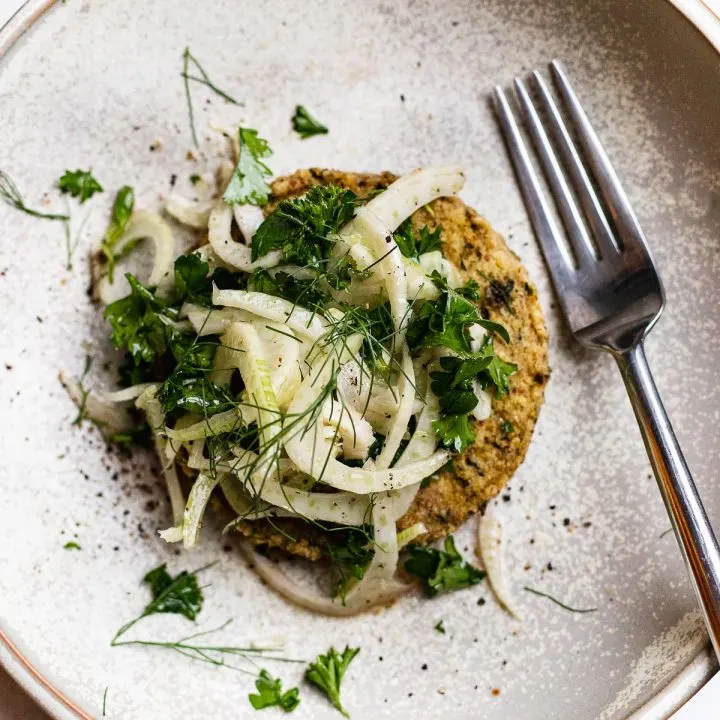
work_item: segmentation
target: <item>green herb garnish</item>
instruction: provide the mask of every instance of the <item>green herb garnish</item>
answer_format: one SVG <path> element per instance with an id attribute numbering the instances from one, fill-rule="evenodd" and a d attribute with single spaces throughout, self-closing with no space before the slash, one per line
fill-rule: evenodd
<path id="1" fill-rule="evenodd" d="M 267 180 L 272 174 L 269 168 L 261 161 L 273 154 L 266 140 L 259 137 L 255 129 L 239 127 L 238 132 L 240 149 L 238 163 L 223 196 L 226 203 L 231 204 L 248 204 L 262 206 L 267 204 L 270 192 Z M 253 240 L 253 257 L 255 257 L 255 240 Z"/>
<path id="2" fill-rule="evenodd" d="M 59 180 L 58 186 L 62 193 L 68 193 L 73 197 L 78 197 L 81 204 L 92 197 L 96 193 L 103 192 L 103 188 L 97 180 L 93 176 L 90 171 L 86 171 L 78 169 L 74 171 L 66 170 Z"/>
<path id="3" fill-rule="evenodd" d="M 283 200 L 258 228 L 252 243 L 252 259 L 257 260 L 273 250 L 282 250 L 286 262 L 303 266 L 318 267 L 327 260 L 334 241 L 333 237 L 353 216 L 359 201 L 355 193 L 337 186 L 313 186 L 305 196 Z"/>
<path id="4" fill-rule="evenodd" d="M 310 664 L 305 674 L 306 680 L 324 692 L 330 701 L 346 718 L 350 715 L 341 704 L 340 689 L 343 677 L 350 663 L 361 650 L 347 646 L 341 655 L 332 646 L 326 655 L 319 655 L 314 662 Z"/>
<path id="5" fill-rule="evenodd" d="M 213 83 L 197 59 L 193 56 L 188 47 L 186 47 L 183 53 L 183 69 L 181 74 L 183 81 L 188 109 L 189 122 L 193 141 L 195 147 L 199 147 L 194 118 L 194 113 L 190 88 L 190 81 L 196 82 L 205 86 L 230 103 L 239 106 L 244 105 L 222 90 Z M 190 74 L 192 65 L 192 72 L 197 71 L 200 75 Z"/>
<path id="6" fill-rule="evenodd" d="M 31 216 L 52 220 L 69 221 L 69 215 L 61 214 L 47 213 L 30 208 L 26 205 L 22 195 L 11 177 L 5 172 L 0 169 L 0 198 L 9 205 Z"/>
<path id="7" fill-rule="evenodd" d="M 303 140 L 319 134 L 328 134 L 328 128 L 320 123 L 312 117 L 304 106 L 297 105 L 292 120 L 293 129 L 300 135 Z"/>
<path id="8" fill-rule="evenodd" d="M 478 583 L 485 577 L 485 573 L 466 562 L 457 550 L 452 536 L 448 536 L 445 540 L 442 550 L 434 548 L 413 545 L 409 547 L 410 556 L 404 565 L 406 571 L 422 580 L 425 592 L 429 597 L 466 588 Z"/>
<path id="9" fill-rule="evenodd" d="M 508 419 L 503 419 L 500 423 L 500 428 L 502 432 L 506 435 L 513 433 L 515 429 L 512 423 Z"/>
<path id="10" fill-rule="evenodd" d="M 114 269 L 117 261 L 129 253 L 134 248 L 134 243 L 126 245 L 117 256 L 115 252 L 115 246 L 126 230 L 134 209 L 134 190 L 129 186 L 123 186 L 117 193 L 113 206 L 110 222 L 101 246 L 101 251 L 107 263 L 108 279 L 111 284 L 114 279 Z"/>
<path id="11" fill-rule="evenodd" d="M 106 686 L 103 693 L 102 706 L 102 716 L 105 717 L 106 715 L 106 704 L 108 692 L 108 686 Z"/>
<path id="12" fill-rule="evenodd" d="M 283 692 L 280 679 L 273 678 L 266 670 L 262 669 L 256 681 L 257 694 L 249 694 L 248 698 L 253 708 L 257 710 L 276 706 L 281 708 L 286 712 L 291 712 L 300 704 L 299 695 L 299 689 L 296 687 Z"/>
<path id="13" fill-rule="evenodd" d="M 442 228 L 440 225 L 431 231 L 427 225 L 416 231 L 409 217 L 397 229 L 394 234 L 394 238 L 402 254 L 407 257 L 416 259 L 421 255 L 430 252 L 442 249 Z"/>
<path id="14" fill-rule="evenodd" d="M 335 585 L 333 595 L 340 598 L 344 602 L 347 591 L 354 580 L 361 580 L 374 555 L 375 550 L 372 546 L 372 540 L 371 529 L 367 527 L 347 527 L 342 530 L 328 533 L 327 546 L 327 553 L 332 564 L 335 576 Z"/>
<path id="15" fill-rule="evenodd" d="M 86 405 L 88 396 L 90 391 L 85 387 L 84 382 L 91 367 L 92 359 L 89 355 L 86 355 L 83 372 L 78 381 L 78 387 L 80 391 L 80 401 L 78 405 L 78 414 L 72 422 L 71 425 L 80 426 L 85 418 Z"/>
<path id="16" fill-rule="evenodd" d="M 202 608 L 203 600 L 203 595 L 197 580 L 197 573 L 206 568 L 190 572 L 183 571 L 173 578 L 168 571 L 165 563 L 144 575 L 143 581 L 149 585 L 152 593 L 152 599 L 138 616 L 121 627 L 113 638 L 111 645 L 117 644 L 117 640 L 139 621 L 148 616 L 159 613 L 181 614 L 188 619 L 194 621 Z"/>
<path id="17" fill-rule="evenodd" d="M 63 549 L 68 550 L 81 550 L 82 548 L 77 542 L 73 541 L 68 541 L 63 545 Z"/>
<path id="18" fill-rule="evenodd" d="M 441 618 L 436 624 L 434 628 L 438 633 L 442 634 L 446 634 L 446 630 L 444 626 L 444 622 Z"/>
<path id="19" fill-rule="evenodd" d="M 447 415 L 439 418 L 433 422 L 433 428 L 443 446 L 456 452 L 461 452 L 475 442 L 476 436 L 474 426 L 474 421 L 467 415 Z"/>

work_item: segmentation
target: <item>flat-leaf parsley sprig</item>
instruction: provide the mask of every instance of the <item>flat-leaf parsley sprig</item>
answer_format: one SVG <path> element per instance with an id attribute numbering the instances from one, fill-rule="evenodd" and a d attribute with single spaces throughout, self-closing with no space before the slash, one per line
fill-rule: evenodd
<path id="1" fill-rule="evenodd" d="M 343 706 L 341 701 L 340 690 L 344 675 L 349 665 L 359 652 L 361 648 L 351 648 L 347 645 L 342 654 L 337 652 L 332 646 L 326 655 L 319 655 L 309 666 L 305 674 L 305 679 L 325 693 L 330 701 L 346 718 L 349 714 Z"/>

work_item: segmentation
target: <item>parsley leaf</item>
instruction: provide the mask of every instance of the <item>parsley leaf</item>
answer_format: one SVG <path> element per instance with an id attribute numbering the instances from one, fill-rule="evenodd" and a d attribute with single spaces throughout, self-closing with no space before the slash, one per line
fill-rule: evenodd
<path id="1" fill-rule="evenodd" d="M 409 547 L 410 556 L 404 565 L 406 571 L 422 580 L 424 589 L 428 597 L 465 588 L 478 583 L 485 577 L 485 573 L 466 562 L 457 550 L 452 535 L 445 538 L 443 550 L 413 545 Z"/>
<path id="2" fill-rule="evenodd" d="M 312 117 L 304 106 L 297 105 L 292 120 L 293 129 L 300 135 L 303 140 L 319 134 L 327 134 L 329 129 Z"/>
<path id="3" fill-rule="evenodd" d="M 476 438 L 474 428 L 474 424 L 468 415 L 448 415 L 439 418 L 433 422 L 433 428 L 444 447 L 451 449 L 457 452 L 461 452 L 470 445 L 475 442 Z"/>
<path id="4" fill-rule="evenodd" d="M 81 550 L 81 547 L 77 542 L 73 541 L 69 541 L 64 544 L 63 549 L 68 550 Z"/>
<path id="5" fill-rule="evenodd" d="M 112 329 L 111 339 L 116 348 L 128 350 L 131 358 L 133 369 L 150 364 L 160 357 L 168 347 L 169 321 L 174 311 L 139 282 L 136 277 L 128 273 L 126 277 L 132 290 L 129 295 L 110 304 L 106 308 L 104 314 Z"/>
<path id="6" fill-rule="evenodd" d="M 119 190 L 114 201 L 110 223 L 100 247 L 107 263 L 108 277 L 111 284 L 114 278 L 114 269 L 116 261 L 131 251 L 135 244 L 129 244 L 124 247 L 122 253 L 116 257 L 114 253 L 114 247 L 125 231 L 132 215 L 134 208 L 134 192 L 132 187 L 126 185 Z"/>
<path id="7" fill-rule="evenodd" d="M 503 325 L 483 318 L 474 304 L 454 290 L 447 288 L 437 299 L 425 301 L 409 325 L 407 332 L 407 340 L 412 350 L 421 347 L 446 347 L 461 356 L 468 356 L 471 352 L 470 342 L 465 329 L 472 324 L 478 324 L 490 332 L 496 333 L 509 343 L 509 334 Z"/>
<path id="8" fill-rule="evenodd" d="M 271 214 L 263 221 L 253 238 L 252 247 L 252 261 L 262 257 L 272 250 L 280 250 L 284 253 L 286 262 L 303 266 L 317 267 L 327 259 L 334 240 L 332 236 L 353 217 L 355 209 L 359 201 L 355 193 L 337 186 L 326 185 L 312 187 L 305 196 L 283 200 Z"/>
<path id="9" fill-rule="evenodd" d="M 350 663 L 361 650 L 347 646 L 340 655 L 332 646 L 326 655 L 318 655 L 315 661 L 311 663 L 306 671 L 305 677 L 308 682 L 316 686 L 325 693 L 330 701 L 346 718 L 350 716 L 342 705 L 340 695 L 340 688 L 344 674 Z"/>
<path id="10" fill-rule="evenodd" d="M 148 604 L 143 612 L 143 616 L 158 613 L 169 613 L 180 614 L 190 620 L 195 620 L 197 615 L 202 610 L 203 597 L 202 592 L 198 584 L 196 574 L 183 571 L 174 578 L 169 574 L 166 563 L 145 574 L 143 581 L 150 585 L 153 597 L 152 601 Z"/>
<path id="11" fill-rule="evenodd" d="M 446 634 L 446 630 L 444 626 L 444 622 L 441 618 L 436 624 L 434 628 L 438 633 L 442 634 Z"/>
<path id="12" fill-rule="evenodd" d="M 74 171 L 66 170 L 57 183 L 61 193 L 69 193 L 73 197 L 79 197 L 81 204 L 92 197 L 96 193 L 103 192 L 103 188 L 97 180 L 92 176 L 91 172 L 78 169 Z"/>
<path id="13" fill-rule="evenodd" d="M 428 225 L 421 228 L 419 232 L 415 230 L 409 217 L 397 229 L 394 234 L 394 238 L 402 254 L 407 257 L 412 258 L 417 258 L 421 255 L 430 252 L 442 249 L 442 226 L 437 227 L 431 231 Z"/>
<path id="14" fill-rule="evenodd" d="M 291 712 L 300 704 L 298 687 L 290 689 L 283 693 L 280 679 L 273 678 L 266 670 L 262 669 L 256 681 L 257 694 L 249 694 L 248 698 L 253 708 L 257 710 L 275 706 L 279 706 L 286 712 Z"/>
<path id="15" fill-rule="evenodd" d="M 238 131 L 240 150 L 237 166 L 223 196 L 226 203 L 231 204 L 248 204 L 262 206 L 267 204 L 270 192 L 266 181 L 272 174 L 269 168 L 261 160 L 270 156 L 272 152 L 266 140 L 258 137 L 257 131 L 253 129 L 240 127 Z"/>
<path id="16" fill-rule="evenodd" d="M 471 278 L 462 286 L 453 289 L 455 292 L 469 300 L 478 301 L 481 297 L 477 281 Z M 450 289 L 447 278 L 441 275 L 437 270 L 433 270 L 430 275 L 430 278 L 437 287 L 444 292 Z"/>
<path id="17" fill-rule="evenodd" d="M 194 253 L 179 256 L 174 262 L 174 284 L 177 303 L 187 301 L 206 306 L 211 305 L 212 283 L 208 278 L 209 264 L 201 259 L 200 254 Z"/>

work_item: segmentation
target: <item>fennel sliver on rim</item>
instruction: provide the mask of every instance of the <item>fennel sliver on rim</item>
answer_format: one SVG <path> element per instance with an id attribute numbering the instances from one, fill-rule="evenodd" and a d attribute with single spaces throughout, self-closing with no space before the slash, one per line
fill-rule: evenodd
<path id="1" fill-rule="evenodd" d="M 332 615 L 350 615 L 393 600 L 420 584 L 430 596 L 480 583 L 485 574 L 462 557 L 449 534 L 497 492 L 523 458 L 542 399 L 547 370 L 546 335 L 536 295 L 517 259 L 486 223 L 456 197 L 466 181 L 460 167 L 424 167 L 397 178 L 389 173 L 369 177 L 334 171 L 301 171 L 269 184 L 268 146 L 255 130 L 239 128 L 232 158 L 219 166 L 214 197 L 203 202 L 172 193 L 166 201 L 167 215 L 198 232 L 198 245 L 178 255 L 170 225 L 165 219 L 140 209 L 129 185 L 115 197 L 111 226 L 93 263 L 95 297 L 102 303 L 114 346 L 125 352 L 118 391 L 99 393 L 64 373 L 61 379 L 83 416 L 95 422 L 110 441 L 131 444 L 151 438 L 167 484 L 173 518 L 158 534 L 166 542 L 195 548 L 210 500 L 217 496 L 232 515 L 224 530 L 242 534 L 244 551 L 269 585 L 298 605 Z M 251 550 L 253 545 L 284 550 L 330 565 L 330 584 L 324 592 L 299 585 L 274 561 Z M 151 241 L 155 259 L 144 280 L 122 268 L 142 239 Z M 486 533 L 485 564 L 503 606 L 510 606 L 496 558 L 497 533 Z M 490 256 L 495 273 L 483 273 L 482 258 Z M 443 549 L 424 546 L 446 536 Z"/>

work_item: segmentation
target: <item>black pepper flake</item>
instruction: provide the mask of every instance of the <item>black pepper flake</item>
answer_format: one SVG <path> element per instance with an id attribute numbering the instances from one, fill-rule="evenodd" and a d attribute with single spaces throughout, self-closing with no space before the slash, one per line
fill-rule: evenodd
<path id="1" fill-rule="evenodd" d="M 480 606 L 484 605 L 486 602 L 485 598 L 482 597 L 477 600 L 477 605 Z"/>
<path id="2" fill-rule="evenodd" d="M 424 671 L 428 670 L 428 666 L 427 663 L 426 663 L 421 666 L 421 669 Z"/>
<path id="3" fill-rule="evenodd" d="M 550 510 L 554 511 L 556 509 L 556 505 L 550 505 L 549 508 Z"/>
<path id="4" fill-rule="evenodd" d="M 553 566 L 551 562 L 552 561 L 549 561 L 546 566 L 546 568 L 548 571 L 552 571 L 553 570 Z"/>
<path id="5" fill-rule="evenodd" d="M 405 98 L 404 94 L 400 94 L 400 98 L 401 102 L 405 102 Z"/>
<path id="6" fill-rule="evenodd" d="M 569 526 L 571 521 L 570 520 L 569 518 L 564 518 L 563 521 L 563 525 L 567 527 L 568 526 Z"/>
<path id="7" fill-rule="evenodd" d="M 177 179 L 177 175 L 173 173 L 170 177 L 170 187 L 174 187 L 176 183 Z"/>
<path id="8" fill-rule="evenodd" d="M 508 494 L 504 494 L 503 496 L 502 494 L 502 499 L 504 502 L 508 502 L 511 500 L 511 496 Z"/>
<path id="9" fill-rule="evenodd" d="M 379 656 L 379 658 L 378 658 L 381 663 L 383 660 L 383 656 Z"/>

